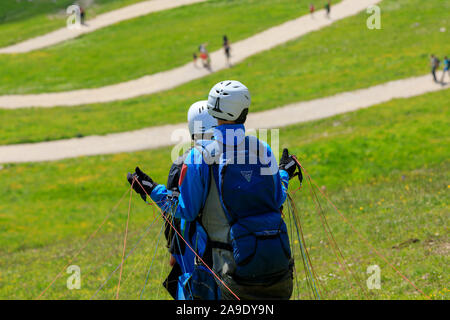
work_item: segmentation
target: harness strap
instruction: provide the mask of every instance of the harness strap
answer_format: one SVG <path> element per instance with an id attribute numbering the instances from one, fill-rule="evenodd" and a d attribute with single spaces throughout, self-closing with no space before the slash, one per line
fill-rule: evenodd
<path id="1" fill-rule="evenodd" d="M 233 248 L 231 244 L 218 241 L 214 241 L 210 240 L 211 249 L 212 248 L 222 249 L 225 250 L 233 252 Z"/>
<path id="2" fill-rule="evenodd" d="M 220 167 L 219 169 L 219 164 L 214 164 L 210 165 L 210 170 L 212 170 L 213 175 L 216 185 L 217 190 L 219 197 L 220 202 L 223 209 L 228 222 L 231 227 L 236 221 L 236 220 L 232 215 L 224 202 L 222 195 L 223 179 L 223 174 L 221 180 L 219 176 Z"/>

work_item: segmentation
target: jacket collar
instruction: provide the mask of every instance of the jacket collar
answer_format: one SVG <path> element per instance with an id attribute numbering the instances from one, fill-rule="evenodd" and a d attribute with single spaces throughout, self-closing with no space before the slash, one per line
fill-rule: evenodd
<path id="1" fill-rule="evenodd" d="M 224 125 L 217 126 L 214 130 L 214 139 L 219 142 L 226 145 L 239 145 L 244 141 L 245 137 L 245 126 L 242 124 L 222 124 Z"/>

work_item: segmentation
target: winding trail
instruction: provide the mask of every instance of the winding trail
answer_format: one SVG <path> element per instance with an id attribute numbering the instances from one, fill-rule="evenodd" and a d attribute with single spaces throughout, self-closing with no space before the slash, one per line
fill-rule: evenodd
<path id="1" fill-rule="evenodd" d="M 24 53 L 54 45 L 64 41 L 72 39 L 84 34 L 93 32 L 97 30 L 117 23 L 123 21 L 146 15 L 150 13 L 175 8 L 181 6 L 208 1 L 206 0 L 150 0 L 131 5 L 115 10 L 99 15 L 95 18 L 85 22 L 86 25 L 78 29 L 74 29 L 62 28 L 38 37 L 32 38 L 16 44 L 6 47 L 0 49 L 0 54 L 9 54 Z"/>
<path id="2" fill-rule="evenodd" d="M 128 99 L 170 89 L 199 78 L 206 76 L 211 73 L 203 68 L 197 68 L 192 62 L 183 66 L 170 70 L 146 76 L 133 80 L 97 88 L 61 92 L 23 95 L 8 95 L 0 96 L 0 109 L 13 109 L 31 107 L 73 106 L 96 103 L 102 103 Z M 326 18 L 324 10 L 317 11 L 313 20 L 309 14 L 271 28 L 241 41 L 234 43 L 232 49 L 232 63 L 236 64 L 251 56 L 295 39 L 313 31 L 319 30 L 337 21 L 354 15 L 366 9 L 370 6 L 378 3 L 383 0 L 344 0 L 333 6 L 331 19 Z M 223 51 L 219 50 L 211 53 L 212 67 L 214 72 L 227 68 L 227 63 Z"/>
<path id="3" fill-rule="evenodd" d="M 76 157 L 137 151 L 151 149 L 173 145 L 182 141 L 190 141 L 186 123 L 179 124 L 154 127 L 127 132 L 104 135 L 36 143 L 0 146 L 0 163 L 13 163 L 50 161 Z M 246 125 L 247 130 L 266 128 L 278 128 L 289 125 L 328 117 L 338 114 L 349 112 L 379 104 L 393 99 L 413 97 L 430 92 L 449 89 L 449 85 L 444 86 L 436 84 L 431 80 L 431 75 L 424 76 L 394 81 L 364 89 L 342 93 L 329 97 L 303 102 L 291 104 L 278 108 L 256 113 L 250 112 Z"/>

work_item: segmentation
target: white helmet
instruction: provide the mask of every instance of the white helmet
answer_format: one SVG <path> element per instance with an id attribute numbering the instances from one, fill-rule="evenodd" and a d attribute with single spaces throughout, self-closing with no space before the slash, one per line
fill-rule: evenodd
<path id="1" fill-rule="evenodd" d="M 188 111 L 188 125 L 190 133 L 192 138 L 196 135 L 200 135 L 217 126 L 217 120 L 210 115 L 207 110 L 207 100 L 203 100 L 194 103 L 190 107 Z"/>
<path id="2" fill-rule="evenodd" d="M 236 121 L 243 123 L 245 120 L 251 101 L 250 93 L 247 87 L 238 81 L 232 80 L 226 80 L 216 84 L 210 91 L 207 106 L 209 114 L 215 118 L 223 120 Z"/>

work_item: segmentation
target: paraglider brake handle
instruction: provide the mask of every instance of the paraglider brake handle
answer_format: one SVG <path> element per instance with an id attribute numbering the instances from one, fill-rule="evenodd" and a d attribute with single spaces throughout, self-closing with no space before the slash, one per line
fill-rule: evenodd
<path id="1" fill-rule="evenodd" d="M 295 155 L 290 156 L 292 157 L 292 158 L 295 162 L 296 166 L 298 170 L 298 171 L 294 173 L 293 177 L 297 176 L 299 180 L 300 184 L 300 186 L 302 185 L 303 177 L 302 171 L 302 167 L 300 163 Z"/>

